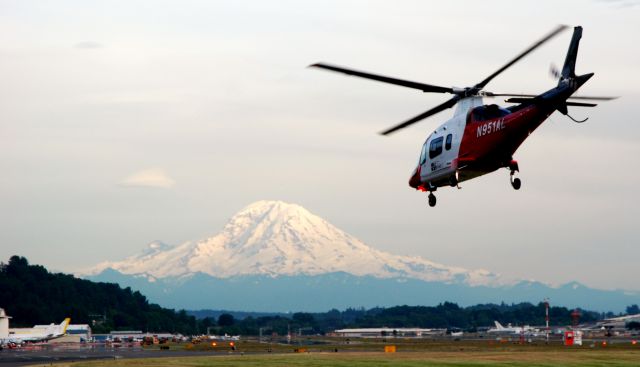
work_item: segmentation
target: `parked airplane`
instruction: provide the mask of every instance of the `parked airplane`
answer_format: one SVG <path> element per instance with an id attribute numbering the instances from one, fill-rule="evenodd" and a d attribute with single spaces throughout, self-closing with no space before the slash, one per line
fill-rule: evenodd
<path id="1" fill-rule="evenodd" d="M 528 325 L 520 326 L 512 326 L 510 323 L 506 328 L 497 321 L 494 321 L 495 327 L 488 330 L 487 333 L 497 334 L 520 335 L 523 333 L 528 336 L 536 336 L 540 334 L 540 330 L 536 328 L 532 327 Z"/>
<path id="2" fill-rule="evenodd" d="M 619 334 L 627 331 L 627 324 L 631 322 L 640 322 L 640 314 L 633 314 L 631 315 L 621 316 L 617 317 L 609 318 L 598 321 L 594 324 L 590 325 L 584 325 L 578 329 L 585 332 L 604 331 L 608 334 Z"/>
<path id="3" fill-rule="evenodd" d="M 66 318 L 59 324 L 51 324 L 44 327 L 22 328 L 9 329 L 9 339 L 18 342 L 36 342 L 45 341 L 61 337 L 66 334 L 66 330 L 70 322 L 70 318 Z"/>
<path id="4" fill-rule="evenodd" d="M 63 322 L 57 325 L 52 324 L 43 328 L 42 327 L 11 329 L 9 327 L 9 320 L 11 317 L 7 315 L 4 309 L 0 308 L 0 348 L 6 346 L 14 346 L 26 343 L 27 342 L 38 342 L 50 340 L 64 336 L 70 321 L 70 318 L 66 318 Z"/>

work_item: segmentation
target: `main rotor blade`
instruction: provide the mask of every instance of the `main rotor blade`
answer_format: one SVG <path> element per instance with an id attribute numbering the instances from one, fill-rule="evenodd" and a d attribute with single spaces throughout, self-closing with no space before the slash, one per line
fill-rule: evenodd
<path id="1" fill-rule="evenodd" d="M 563 103 L 567 106 L 588 107 L 594 107 L 598 105 L 593 103 L 589 103 L 575 102 L 567 101 Z M 505 100 L 505 102 L 510 103 L 526 103 L 530 102 L 534 100 L 533 98 L 525 98 L 518 97 L 514 98 L 510 98 Z"/>
<path id="2" fill-rule="evenodd" d="M 453 89 L 451 88 L 432 85 L 416 82 L 383 76 L 360 71 L 345 68 L 323 63 L 317 63 L 309 66 L 328 70 L 343 73 L 348 75 L 361 77 L 378 81 L 407 87 L 422 90 L 423 92 L 446 93 L 453 93 Z"/>
<path id="3" fill-rule="evenodd" d="M 384 131 L 380 132 L 381 135 L 387 135 L 413 124 L 432 115 L 436 114 L 446 109 L 453 107 L 458 101 L 461 98 L 457 95 L 452 98 L 441 104 L 429 110 L 406 121 Z"/>
<path id="4" fill-rule="evenodd" d="M 565 25 L 560 25 L 554 29 L 554 30 L 538 41 L 532 45 L 509 62 L 492 74 L 482 81 L 475 85 L 475 88 L 481 89 L 488 84 L 491 80 L 511 66 L 528 54 L 552 38 L 568 27 Z"/>
<path id="5" fill-rule="evenodd" d="M 567 99 L 588 100 L 598 100 L 605 101 L 614 100 L 620 97 L 606 96 L 572 96 Z M 526 94 L 509 94 L 511 93 L 501 94 L 503 93 L 498 94 L 489 92 L 485 92 L 483 96 L 490 97 L 518 97 L 533 98 L 538 95 Z"/>

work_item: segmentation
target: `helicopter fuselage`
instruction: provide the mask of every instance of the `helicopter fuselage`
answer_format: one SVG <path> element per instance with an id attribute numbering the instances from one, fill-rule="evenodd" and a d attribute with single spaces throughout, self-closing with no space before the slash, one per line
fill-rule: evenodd
<path id="1" fill-rule="evenodd" d="M 429 135 L 423 145 L 417 166 L 410 178 L 409 186 L 421 191 L 436 191 L 437 187 L 456 186 L 461 182 L 472 179 L 505 167 L 511 169 L 511 176 L 519 170 L 517 162 L 513 160 L 513 154 L 535 129 L 541 125 L 554 111 L 566 108 L 566 100 L 594 74 L 591 73 L 576 77 L 570 82 L 561 82 L 558 86 L 520 104 L 506 108 L 494 104 L 483 105 L 481 96 L 466 97 L 460 100 L 452 118 L 441 125 Z"/>
<path id="2" fill-rule="evenodd" d="M 434 191 L 441 186 L 455 186 L 459 183 L 495 171 L 501 167 L 514 167 L 513 154 L 524 141 L 553 111 L 533 104 L 519 108 L 503 108 L 496 105 L 482 105 L 481 97 L 470 97 L 474 100 L 466 112 L 460 111 L 430 134 L 423 145 L 418 164 L 409 181 L 410 186 L 422 191 Z"/>

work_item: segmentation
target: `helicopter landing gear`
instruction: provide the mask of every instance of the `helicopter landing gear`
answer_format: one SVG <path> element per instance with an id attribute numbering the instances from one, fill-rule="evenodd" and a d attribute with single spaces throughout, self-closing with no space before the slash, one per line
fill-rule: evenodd
<path id="1" fill-rule="evenodd" d="M 449 179 L 449 185 L 452 187 L 457 187 L 458 189 L 462 189 L 461 188 L 459 184 L 459 173 L 456 169 L 455 175 L 452 175 Z"/>
<path id="2" fill-rule="evenodd" d="M 436 196 L 431 192 L 428 197 L 428 203 L 430 207 L 435 207 L 436 203 Z"/>
<path id="3" fill-rule="evenodd" d="M 512 170 L 510 174 L 510 181 L 512 186 L 515 190 L 519 190 L 521 187 L 521 180 L 518 178 L 514 178 L 515 170 Z"/>
<path id="4" fill-rule="evenodd" d="M 515 190 L 519 190 L 521 187 L 521 180 L 518 178 L 514 178 L 515 172 L 519 172 L 519 169 L 518 162 L 514 160 L 510 160 L 512 161 L 509 163 L 510 175 L 510 181 L 512 186 Z"/>
<path id="5" fill-rule="evenodd" d="M 511 182 L 512 187 L 516 190 L 519 190 L 521 187 L 521 180 L 518 178 L 514 178 L 516 179 L 512 179 Z"/>

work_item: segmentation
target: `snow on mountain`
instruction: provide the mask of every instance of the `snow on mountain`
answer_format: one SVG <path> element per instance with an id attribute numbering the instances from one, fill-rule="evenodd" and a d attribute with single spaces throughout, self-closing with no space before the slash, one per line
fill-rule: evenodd
<path id="1" fill-rule="evenodd" d="M 125 274 L 144 276 L 149 278 L 186 277 L 198 272 L 221 278 L 243 275 L 267 275 L 275 277 L 282 275 L 314 275 L 338 272 L 343 272 L 358 276 L 368 275 L 380 278 L 410 278 L 428 281 L 439 281 L 472 285 L 496 285 L 502 282 L 499 276 L 485 270 L 468 270 L 463 268 L 446 266 L 418 257 L 399 256 L 374 249 L 298 205 L 277 201 L 258 201 L 245 208 L 231 218 L 218 235 L 196 242 L 189 242 L 173 247 L 158 241 L 153 242 L 141 253 L 116 262 L 103 262 L 88 271 L 85 275 L 94 275 L 110 268 Z"/>

